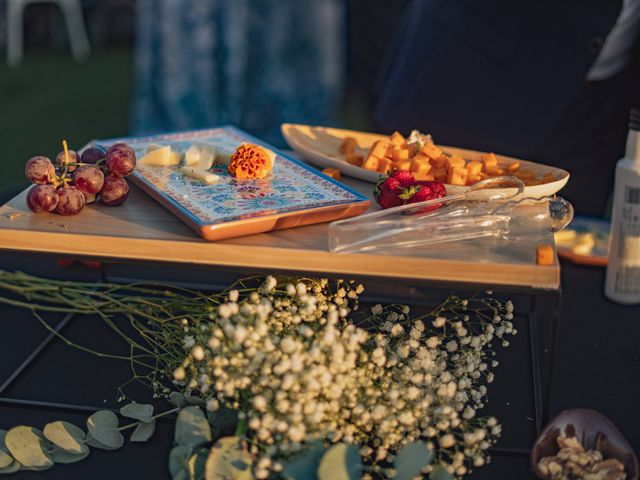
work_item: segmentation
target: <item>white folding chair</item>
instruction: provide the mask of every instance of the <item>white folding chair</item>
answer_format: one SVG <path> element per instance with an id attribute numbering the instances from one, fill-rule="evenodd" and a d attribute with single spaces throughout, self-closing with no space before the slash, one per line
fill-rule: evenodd
<path id="1" fill-rule="evenodd" d="M 59 6 L 65 19 L 73 57 L 78 61 L 86 59 L 90 52 L 90 46 L 81 7 L 80 0 L 7 0 L 7 63 L 11 66 L 16 66 L 21 62 L 23 55 L 23 44 L 24 10 L 28 4 L 37 3 L 53 3 Z"/>

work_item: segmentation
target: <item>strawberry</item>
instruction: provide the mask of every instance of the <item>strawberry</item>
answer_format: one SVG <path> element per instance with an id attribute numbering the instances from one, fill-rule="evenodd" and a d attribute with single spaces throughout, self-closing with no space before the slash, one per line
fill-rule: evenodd
<path id="1" fill-rule="evenodd" d="M 446 189 L 445 185 L 441 182 L 435 181 L 417 181 L 416 184 L 423 185 L 429 187 L 433 193 L 435 197 L 433 198 L 440 198 L 446 196 Z"/>
<path id="2" fill-rule="evenodd" d="M 431 181 L 416 181 L 412 173 L 407 171 L 397 171 L 386 177 L 381 177 L 374 190 L 374 194 L 376 201 L 383 209 L 395 207 L 401 205 L 421 202 L 442 197 L 446 195 L 446 190 L 444 186 L 441 182 Z M 425 213 L 436 209 L 441 205 L 437 204 L 423 209 L 418 213 Z"/>
<path id="3" fill-rule="evenodd" d="M 434 193 L 428 186 L 421 185 L 417 187 L 410 187 L 416 189 L 415 193 L 412 194 L 406 201 L 407 204 L 417 203 L 438 198 Z"/>
<path id="4" fill-rule="evenodd" d="M 389 177 L 394 179 L 399 182 L 402 187 L 408 187 L 414 184 L 416 181 L 412 173 L 408 171 L 397 170 Z"/>
<path id="5" fill-rule="evenodd" d="M 392 177 L 386 177 L 378 182 L 377 187 L 380 191 L 389 192 L 398 191 L 402 190 L 403 187 L 398 180 Z"/>
<path id="6" fill-rule="evenodd" d="M 376 201 L 381 208 L 385 209 L 395 207 L 403 204 L 404 200 L 400 196 L 401 191 L 397 192 L 392 192 L 378 191 L 375 196 Z"/>
<path id="7" fill-rule="evenodd" d="M 422 181 L 411 187 L 420 189 L 406 201 L 407 204 L 416 203 L 443 197 L 446 193 L 445 187 L 441 182 L 433 181 Z M 422 214 L 431 212 L 438 209 L 442 204 L 438 203 L 423 208 L 416 212 Z"/>

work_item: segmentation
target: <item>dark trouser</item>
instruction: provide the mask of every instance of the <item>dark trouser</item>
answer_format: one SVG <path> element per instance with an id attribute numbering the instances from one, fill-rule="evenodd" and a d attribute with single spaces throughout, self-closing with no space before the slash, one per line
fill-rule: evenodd
<path id="1" fill-rule="evenodd" d="M 559 194 L 571 201 L 579 214 L 604 215 L 612 188 L 616 161 L 624 155 L 628 120 L 630 108 L 637 105 L 640 87 L 632 88 L 640 83 L 639 79 L 631 68 L 604 81 L 586 82 L 581 91 L 562 117 L 557 127 L 538 150 L 534 159 L 566 169 L 571 175 L 569 182 Z"/>

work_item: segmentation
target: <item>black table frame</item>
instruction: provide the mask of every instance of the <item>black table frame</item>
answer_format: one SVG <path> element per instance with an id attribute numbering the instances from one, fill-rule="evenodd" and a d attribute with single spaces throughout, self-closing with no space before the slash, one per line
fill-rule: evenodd
<path id="1" fill-rule="evenodd" d="M 479 291 L 491 288 L 496 296 L 508 295 L 517 297 L 516 303 L 528 302 L 529 344 L 532 366 L 531 379 L 534 396 L 536 433 L 540 431 L 549 419 L 553 370 L 558 337 L 561 291 L 514 287 L 500 287 L 485 285 L 438 282 L 431 281 L 413 282 L 397 280 L 350 277 L 367 285 L 367 290 L 360 300 L 378 303 L 406 303 L 413 306 L 433 306 L 436 298 L 442 299 L 442 293 L 449 291 Z M 105 407 L 51 402 L 46 400 L 17 398 L 2 395 L 20 376 L 25 375 L 29 367 L 72 321 L 77 317 L 73 314 L 68 314 L 52 326 L 52 331 L 28 354 L 20 364 L 0 385 L 0 404 L 27 407 L 62 410 L 80 413 L 98 411 Z M 169 274 L 173 277 L 177 265 L 145 263 L 145 275 L 141 276 L 135 262 L 118 263 L 104 263 L 100 271 L 101 281 L 115 283 L 129 283 L 152 280 L 154 274 Z M 180 266 L 180 277 L 171 283 L 177 286 L 210 291 L 223 290 L 233 279 L 265 272 L 214 269 L 231 280 L 211 283 L 212 267 Z M 493 453 L 499 455 L 529 455 L 529 449 L 501 446 L 492 448 Z M 327 276 L 315 273 L 305 273 L 312 277 Z M 300 275 L 306 272 L 276 272 Z M 34 254 L 22 254 L 28 256 L 39 256 Z M 328 277 L 336 278 L 335 274 Z"/>

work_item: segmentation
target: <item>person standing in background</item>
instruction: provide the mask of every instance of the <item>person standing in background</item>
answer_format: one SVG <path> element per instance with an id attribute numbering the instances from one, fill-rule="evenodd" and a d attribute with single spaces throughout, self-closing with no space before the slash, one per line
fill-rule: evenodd
<path id="1" fill-rule="evenodd" d="M 378 85 L 378 98 L 374 113 L 377 126 L 385 131 L 418 129 L 431 133 L 439 143 L 490 151 L 555 165 L 571 172 L 571 179 L 561 194 L 572 202 L 579 213 L 603 215 L 612 186 L 615 161 L 623 155 L 629 109 L 640 101 L 640 52 L 637 44 L 640 27 L 640 0 L 586 0 L 579 2 L 508 0 L 413 0 L 408 5 L 382 67 Z"/>
<path id="2" fill-rule="evenodd" d="M 314 123 L 325 124 L 331 121 L 342 98 L 346 42 L 344 6 L 342 0 L 232 0 L 141 0 L 136 3 L 135 91 L 133 105 L 132 129 L 134 134 L 141 134 L 202 128 L 218 125 L 233 124 L 275 144 L 281 143 L 280 124 L 284 122 Z"/>

